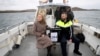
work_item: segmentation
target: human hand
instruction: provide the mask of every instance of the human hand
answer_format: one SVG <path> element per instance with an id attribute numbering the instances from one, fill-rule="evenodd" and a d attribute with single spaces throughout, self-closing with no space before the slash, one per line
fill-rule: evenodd
<path id="1" fill-rule="evenodd" d="M 44 37 L 44 34 L 41 36 Z"/>
<path id="2" fill-rule="evenodd" d="M 72 39 L 70 37 L 69 42 L 72 42 Z"/>
<path id="3" fill-rule="evenodd" d="M 68 44 L 69 46 L 72 42 L 72 39 L 69 39 Z"/>

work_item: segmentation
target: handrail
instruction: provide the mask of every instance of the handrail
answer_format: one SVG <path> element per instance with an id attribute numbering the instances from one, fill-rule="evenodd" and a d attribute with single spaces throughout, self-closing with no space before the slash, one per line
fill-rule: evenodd
<path id="1" fill-rule="evenodd" d="M 80 22 L 78 23 L 82 23 L 80 24 L 84 26 L 85 25 L 90 28 L 90 27 L 94 27 L 94 28 L 97 30 L 95 31 L 100 30 L 100 28 L 98 28 L 92 25 L 86 23 Z M 100 32 L 99 31 L 99 33 L 100 33 Z"/>
<path id="2" fill-rule="evenodd" d="M 5 32 L 13 28 L 14 28 L 14 27 L 27 22 L 28 21 L 24 21 L 22 22 L 21 22 L 17 24 L 12 25 L 4 28 L 0 29 L 0 34 Z"/>
<path id="3" fill-rule="evenodd" d="M 7 40 L 10 38 L 7 38 L 2 41 L 8 41 L 7 43 L 0 46 L 0 49 L 5 47 L 10 45 L 8 44 L 11 44 L 11 41 L 14 41 L 12 37 L 10 40 Z M 5 28 L 3 29 L 7 29 L 4 31 L 9 31 L 12 27 L 13 28 L 16 26 L 20 27 L 18 26 L 25 23 L 27 22 L 25 20 L 24 22 L 23 20 L 23 22 L 16 24 Z M 28 20 L 27 23 L 28 22 L 29 22 Z M 0 30 L 2 30 L 1 28 Z M 19 28 L 18 30 L 20 30 Z M 26 24 L 26 25 L 27 25 L 28 24 Z M 9 34 L 9 33 L 8 32 L 8 34 Z M 13 26 L 14 26 L 14 27 L 13 27 Z M 9 29 L 9 28 L 10 28 L 10 29 Z"/>
<path id="4" fill-rule="evenodd" d="M 10 42 L 14 40 L 12 38 L 10 41 L 5 44 L 1 46 L 0 45 L 0 49 L 1 49 L 9 45 L 10 44 L 12 43 Z M 7 42 L 8 37 L 6 40 Z"/>

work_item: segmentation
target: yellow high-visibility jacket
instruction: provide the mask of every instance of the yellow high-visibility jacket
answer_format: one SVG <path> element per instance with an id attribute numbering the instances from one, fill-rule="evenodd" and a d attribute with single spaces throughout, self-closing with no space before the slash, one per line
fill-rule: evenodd
<path id="1" fill-rule="evenodd" d="M 60 20 L 56 22 L 56 26 L 60 27 L 61 31 L 60 32 L 60 36 L 59 40 L 61 40 L 63 36 L 66 36 L 66 39 L 70 39 L 71 33 L 71 29 L 70 28 L 72 25 L 72 21 L 71 20 L 67 22 L 65 22 L 61 20 Z"/>
<path id="2" fill-rule="evenodd" d="M 60 20 L 56 22 L 56 25 L 60 27 L 66 28 L 72 26 L 72 21 L 71 20 L 67 22 L 62 22 L 64 21 Z"/>

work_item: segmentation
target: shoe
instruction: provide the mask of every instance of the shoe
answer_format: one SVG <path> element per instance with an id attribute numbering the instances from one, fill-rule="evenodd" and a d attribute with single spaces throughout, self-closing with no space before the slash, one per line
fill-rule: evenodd
<path id="1" fill-rule="evenodd" d="M 74 49 L 74 53 L 78 55 L 82 56 L 82 53 L 78 51 L 75 51 Z"/>
<path id="2" fill-rule="evenodd" d="M 15 44 L 13 48 L 13 49 L 17 49 L 21 47 L 19 46 L 21 45 Z"/>
<path id="3" fill-rule="evenodd" d="M 52 56 L 52 54 L 50 53 L 48 53 L 47 56 Z"/>

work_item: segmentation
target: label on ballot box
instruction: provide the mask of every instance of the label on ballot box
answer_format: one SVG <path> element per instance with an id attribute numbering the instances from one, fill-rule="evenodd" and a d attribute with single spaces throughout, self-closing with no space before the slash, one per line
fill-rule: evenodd
<path id="1" fill-rule="evenodd" d="M 56 42 L 57 42 L 58 38 L 56 37 L 58 37 L 58 33 L 56 32 L 51 32 L 51 41 Z"/>

